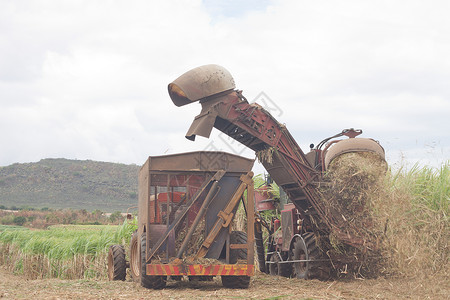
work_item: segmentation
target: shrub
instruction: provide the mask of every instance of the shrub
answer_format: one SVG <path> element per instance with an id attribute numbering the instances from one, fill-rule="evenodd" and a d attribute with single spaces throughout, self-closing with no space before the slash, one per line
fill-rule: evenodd
<path id="1" fill-rule="evenodd" d="M 13 218 L 13 223 L 19 226 L 25 225 L 23 224 L 26 222 L 26 218 L 22 216 L 17 216 Z"/>
<path id="2" fill-rule="evenodd" d="M 123 221 L 123 217 L 121 212 L 119 211 L 117 211 L 113 213 L 110 216 L 110 220 L 112 223 L 116 223 L 120 221 Z"/>
<path id="3" fill-rule="evenodd" d="M 0 223 L 4 225 L 10 225 L 14 224 L 14 215 L 12 214 L 8 214 L 10 215 L 7 215 L 1 218 Z"/>

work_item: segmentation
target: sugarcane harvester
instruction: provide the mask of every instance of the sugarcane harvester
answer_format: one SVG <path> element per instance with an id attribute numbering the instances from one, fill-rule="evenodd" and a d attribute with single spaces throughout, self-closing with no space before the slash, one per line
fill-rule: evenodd
<path id="1" fill-rule="evenodd" d="M 347 230 L 341 217 L 329 211 L 324 204 L 318 189 L 325 171 L 332 160 L 343 153 L 360 151 L 378 153 L 384 160 L 384 150 L 376 141 L 366 138 L 356 138 L 363 131 L 351 129 L 344 130 L 340 133 L 319 143 L 316 147 L 312 146 L 309 153 L 305 154 L 285 126 L 281 124 L 263 107 L 255 103 L 249 103 L 240 90 L 236 90 L 233 76 L 224 68 L 217 65 L 206 65 L 190 70 L 168 85 L 169 94 L 176 107 L 199 101 L 202 107 L 201 113 L 195 118 L 185 137 L 193 141 L 197 135 L 208 138 L 213 128 L 217 129 L 246 146 L 254 151 L 270 176 L 287 195 L 290 201 L 281 213 L 281 228 L 277 228 L 280 222 L 273 222 L 268 228 L 271 235 L 266 255 L 261 240 L 260 223 L 257 223 L 256 237 L 258 258 L 261 271 L 300 278 L 320 277 L 322 273 L 327 273 L 330 265 L 330 257 L 325 253 L 327 249 L 319 248 L 319 239 L 326 237 L 332 231 L 338 239 L 351 246 L 363 250 L 371 247 L 365 240 Z M 334 140 L 332 139 L 345 136 L 349 139 Z M 339 259 L 345 264 L 345 258 Z M 278 230 L 278 235 L 273 234 Z"/>
<path id="2" fill-rule="evenodd" d="M 129 262 L 126 261 L 126 251 L 122 245 L 111 245 L 108 256 L 108 276 L 110 280 L 125 280 L 127 265 L 132 278 L 146 288 L 160 289 L 165 287 L 168 279 L 210 280 L 215 276 L 221 276 L 222 284 L 230 288 L 247 288 L 254 273 L 254 208 L 252 170 L 254 160 L 219 151 L 199 151 L 193 152 L 149 157 L 139 172 L 138 221 L 138 228 L 131 238 L 129 256 Z M 248 215 L 241 218 L 241 222 L 245 222 L 244 231 L 233 230 L 234 219 L 240 202 Z"/>

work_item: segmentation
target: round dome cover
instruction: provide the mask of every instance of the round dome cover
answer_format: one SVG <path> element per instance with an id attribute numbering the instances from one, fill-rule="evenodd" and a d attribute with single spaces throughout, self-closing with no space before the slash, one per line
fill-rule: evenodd
<path id="1" fill-rule="evenodd" d="M 176 106 L 182 106 L 202 99 L 214 95 L 227 91 L 235 89 L 235 83 L 233 78 L 227 70 L 221 66 L 213 64 L 206 65 L 195 68 L 185 73 L 168 85 L 169 95 Z"/>

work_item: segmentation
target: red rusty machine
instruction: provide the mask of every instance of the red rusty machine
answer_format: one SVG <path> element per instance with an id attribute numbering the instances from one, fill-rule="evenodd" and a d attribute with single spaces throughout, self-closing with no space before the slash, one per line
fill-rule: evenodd
<path id="1" fill-rule="evenodd" d="M 165 287 L 167 279 L 181 280 L 186 275 L 189 279 L 207 280 L 220 275 L 224 286 L 234 288 L 247 288 L 254 271 L 254 206 L 253 175 L 251 171 L 254 160 L 227 153 L 201 151 L 196 152 L 150 157 L 139 171 L 138 229 L 131 238 L 129 265 L 131 276 L 144 287 L 159 289 Z M 124 247 L 120 245 L 112 245 L 108 257 L 108 275 L 111 280 L 125 280 L 127 263 Z M 248 215 L 244 218 L 246 231 L 232 231 L 233 221 L 240 202 Z"/>
<path id="2" fill-rule="evenodd" d="M 346 231 L 341 216 L 330 213 L 326 210 L 317 188 L 328 165 L 336 157 L 346 152 L 365 151 L 377 153 L 384 159 L 384 150 L 375 140 L 364 138 L 355 138 L 363 131 L 351 129 L 344 130 L 340 133 L 319 143 L 316 147 L 312 145 L 309 153 L 305 154 L 291 135 L 285 125 L 281 124 L 265 109 L 256 103 L 250 104 L 240 90 L 236 90 L 234 81 L 230 73 L 219 65 L 205 65 L 186 72 L 168 86 L 169 94 L 174 104 L 179 107 L 199 100 L 202 107 L 201 113 L 194 120 L 186 135 L 188 140 L 195 140 L 196 135 L 209 137 L 213 127 L 255 151 L 270 176 L 287 195 L 290 201 L 281 213 L 281 223 L 274 219 L 269 229 L 272 234 L 269 242 L 267 256 L 262 245 L 260 230 L 257 225 L 256 238 L 259 264 L 262 271 L 300 278 L 318 277 L 327 272 L 330 260 L 318 246 L 319 237 L 326 237 L 331 229 L 341 241 L 353 247 L 363 248 L 368 246 L 363 239 Z M 332 140 L 345 135 L 349 139 Z M 278 234 L 273 234 L 280 227 Z"/>

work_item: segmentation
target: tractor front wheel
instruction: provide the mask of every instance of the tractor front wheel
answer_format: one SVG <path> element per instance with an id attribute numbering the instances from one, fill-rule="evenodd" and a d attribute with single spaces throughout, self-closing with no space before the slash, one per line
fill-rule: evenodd
<path id="1" fill-rule="evenodd" d="M 141 265 L 140 267 L 141 262 L 140 255 L 139 243 L 138 234 L 136 230 L 132 235 L 130 243 L 130 271 L 132 279 L 136 282 L 139 282 L 140 278 L 140 273 Z"/>
<path id="2" fill-rule="evenodd" d="M 144 288 L 163 289 L 166 285 L 166 276 L 156 276 L 146 275 L 146 233 L 144 232 L 141 237 L 140 248 L 140 252 L 141 270 L 140 274 L 141 282 L 141 286 L 146 287 Z"/>

